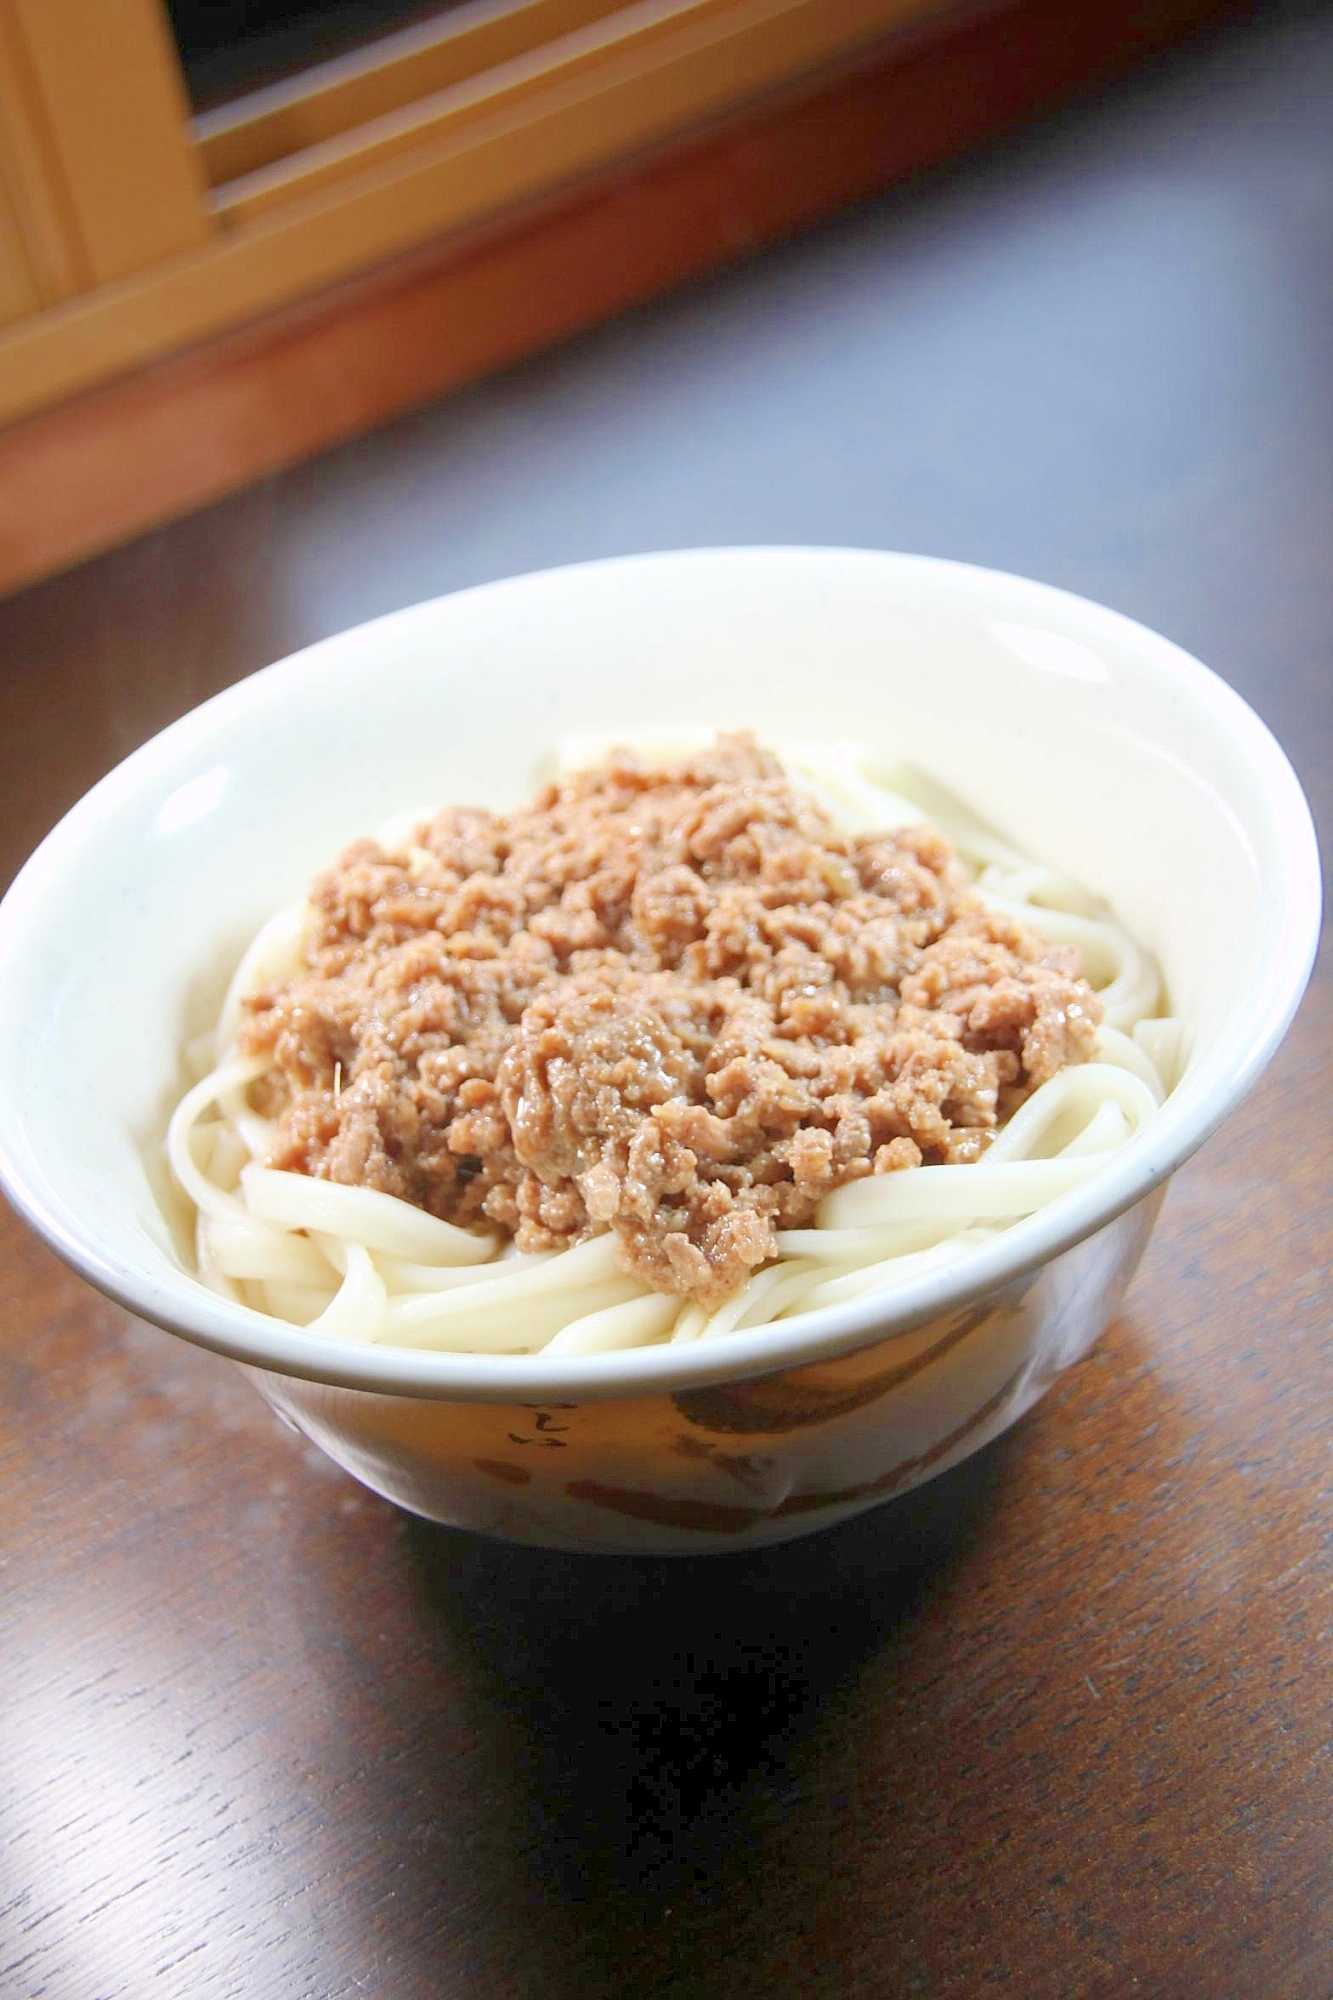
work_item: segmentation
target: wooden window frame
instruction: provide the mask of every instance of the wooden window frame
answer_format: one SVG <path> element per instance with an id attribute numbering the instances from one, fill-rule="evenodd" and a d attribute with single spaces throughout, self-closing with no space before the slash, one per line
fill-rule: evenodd
<path id="1" fill-rule="evenodd" d="M 192 120 L 207 185 L 214 189 L 346 134 L 556 41 L 615 12 L 624 0 L 472 0 L 432 20 L 387 34 L 355 52 L 312 65 L 293 78 L 246 93 Z"/>
<path id="2" fill-rule="evenodd" d="M 0 122 L 4 130 L 11 197 L 23 214 L 41 293 L 58 298 L 115 282 L 144 267 L 207 242 L 212 232 L 184 80 L 165 14 L 155 0 L 0 0 Z"/>
<path id="3" fill-rule="evenodd" d="M 301 300 L 445 235 L 490 223 L 950 8 L 948 0 L 635 0 L 609 9 L 597 0 L 532 0 L 508 14 L 491 3 L 401 35 L 201 120 L 189 117 L 180 67 L 167 50 L 161 0 L 0 0 L 0 51 L 11 50 L 10 89 L 26 108 L 31 172 L 24 184 L 0 151 L 0 189 L 19 187 L 11 238 L 46 204 L 49 273 L 11 256 L 11 324 L 0 332 L 0 424 L 17 420 Z"/>
<path id="4" fill-rule="evenodd" d="M 33 164 L 44 167 L 39 134 L 0 126 L 0 308 L 16 304 L 28 315 L 0 339 L 0 392 L 31 413 L 0 428 L 0 592 L 16 588 L 236 490 L 727 261 L 752 252 L 1090 89 L 1128 66 L 1239 9 L 1234 0 L 979 0 L 852 52 L 767 94 L 518 206 L 491 212 L 470 228 L 435 230 L 416 248 L 312 293 L 301 287 L 282 310 L 255 312 L 243 299 L 215 337 L 189 340 L 189 312 L 163 331 L 161 301 L 211 302 L 210 273 L 239 267 L 208 262 L 274 230 L 273 216 L 228 230 L 214 218 L 206 249 L 175 252 L 139 274 L 44 307 L 68 217 L 51 210 L 46 243 L 32 223 Z M 314 211 L 335 218 L 346 190 L 336 187 L 291 203 L 289 219 Z M 42 373 L 33 353 L 56 335 L 57 369 Z M 402 173 L 402 161 L 363 175 L 373 187 Z M 120 366 L 109 360 L 107 329 L 120 327 Z M 272 96 L 233 115 L 273 112 Z M 18 354 L 27 380 L 4 371 Z M 481 10 L 454 18 L 476 26 Z"/>

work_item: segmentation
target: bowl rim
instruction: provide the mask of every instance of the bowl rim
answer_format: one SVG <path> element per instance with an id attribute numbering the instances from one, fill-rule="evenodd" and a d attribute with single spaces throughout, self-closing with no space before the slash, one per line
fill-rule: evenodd
<path id="1" fill-rule="evenodd" d="M 214 1295 L 186 1270 L 170 1278 L 135 1267 L 83 1229 L 3 1106 L 5 1067 L 14 1037 L 0 1033 L 0 1185 L 17 1211 L 72 1269 L 131 1313 L 244 1365 L 329 1386 L 417 1398 L 535 1404 L 670 1393 L 822 1362 L 901 1335 L 1003 1290 L 1024 1289 L 1032 1274 L 1153 1193 L 1235 1109 L 1272 1058 L 1296 1011 L 1312 969 L 1320 935 L 1321 889 L 1318 848 L 1310 810 L 1295 772 L 1269 728 L 1229 684 L 1172 641 L 1109 607 L 1046 583 L 946 558 L 828 545 L 736 545 L 611 557 L 506 577 L 414 604 L 326 637 L 240 680 L 177 719 L 115 766 L 62 817 L 21 869 L 0 905 L 0 965 L 8 963 L 50 880 L 58 879 L 108 809 L 150 782 L 158 764 L 223 714 L 263 702 L 286 679 L 318 670 L 322 656 L 394 627 L 430 622 L 443 604 L 502 592 L 544 578 L 645 565 L 733 561 L 738 557 L 855 558 L 907 573 L 1022 588 L 1034 603 L 1090 614 L 1213 715 L 1255 769 L 1284 862 L 1281 950 L 1274 954 L 1232 1039 L 1224 1072 L 1182 1108 L 1173 1094 L 1151 1125 L 1087 1182 L 962 1259 L 895 1287 L 889 1307 L 883 1292 L 713 1341 L 558 1357 L 473 1354 L 349 1342 L 314 1334 Z M 0 977 L 0 1025 L 8 1009 Z"/>

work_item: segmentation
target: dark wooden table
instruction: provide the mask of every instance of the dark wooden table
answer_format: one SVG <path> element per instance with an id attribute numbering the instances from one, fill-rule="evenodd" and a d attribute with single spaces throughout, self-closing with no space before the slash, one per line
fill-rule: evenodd
<path id="1" fill-rule="evenodd" d="M 6 1213 L 0 1233 L 0 1635 L 0 1994 L 7 2000 L 379 1996 L 1126 1994 L 1325 2000 L 1333 1990 L 1333 1397 L 1327 1280 L 1333 1006 L 1327 958 L 1290 1040 L 1245 1109 L 1179 1178 L 1128 1308 L 1092 1357 L 1004 1442 L 885 1511 L 786 1550 L 670 1564 L 520 1552 L 412 1521 L 358 1488 L 276 1423 L 229 1366 L 136 1322 L 83 1287 Z M 1325 9 L 1273 9 L 1018 141 L 173 530 L 1 606 L 4 876 L 65 807 L 130 748 L 215 689 L 303 642 L 402 602 L 517 569 L 637 547 L 757 540 L 839 541 L 946 553 L 1034 574 L 1111 602 L 1165 630 L 1221 670 L 1276 727 L 1324 815 L 1330 807 L 1333 435 L 1333 20 Z"/>

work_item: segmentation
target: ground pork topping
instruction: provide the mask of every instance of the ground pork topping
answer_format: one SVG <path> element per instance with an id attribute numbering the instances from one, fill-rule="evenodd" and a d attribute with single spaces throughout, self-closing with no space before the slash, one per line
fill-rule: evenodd
<path id="1" fill-rule="evenodd" d="M 250 996 L 240 1041 L 272 1062 L 256 1098 L 278 1121 L 272 1165 L 396 1195 L 456 1224 L 507 1231 L 524 1252 L 562 1248 L 611 1228 L 625 1268 L 654 1288 L 716 1306 L 776 1253 L 775 1230 L 809 1224 L 824 1195 L 863 1175 L 980 1158 L 999 1123 L 1060 1067 L 1090 1057 L 1101 1010 L 1076 956 L 984 907 L 946 840 L 925 825 L 847 837 L 749 736 L 734 736 L 669 769 L 648 769 L 627 753 L 542 791 L 531 807 L 504 815 L 450 807 L 394 852 L 360 841 L 314 884 L 303 976 Z"/>

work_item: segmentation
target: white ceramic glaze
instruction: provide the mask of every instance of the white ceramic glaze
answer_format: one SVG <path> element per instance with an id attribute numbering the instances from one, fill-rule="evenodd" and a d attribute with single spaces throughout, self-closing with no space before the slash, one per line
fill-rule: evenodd
<path id="1" fill-rule="evenodd" d="M 1142 1249 L 1154 1191 L 1232 1109 L 1273 1053 L 1303 991 L 1318 934 L 1318 868 L 1310 816 L 1290 767 L 1264 726 L 1226 685 L 1166 640 L 1103 608 L 1021 579 L 925 559 L 859 551 L 740 549 L 641 557 L 519 578 L 416 607 L 322 643 L 238 685 L 166 730 L 98 785 L 42 844 L 0 908 L 0 1180 L 29 1221 L 89 1280 L 145 1317 L 263 1372 L 267 1397 L 366 1482 L 422 1512 L 514 1538 L 580 1547 L 709 1547 L 800 1533 L 929 1475 L 1004 1427 L 1097 1332 Z M 160 1155 L 166 1115 L 184 1085 L 182 1044 L 212 1017 L 228 971 L 257 925 L 348 840 L 411 804 L 519 801 L 560 733 L 744 725 L 774 739 L 856 737 L 910 755 L 1024 847 L 1102 893 L 1159 960 L 1194 1041 L 1188 1072 L 1155 1122 L 1092 1180 L 977 1253 L 897 1291 L 705 1345 L 552 1360 L 446 1355 L 342 1344 L 284 1327 L 208 1293 L 190 1274 Z M 704 1391 L 753 1402 L 740 1450 L 680 1412 Z M 560 1440 L 497 1453 L 519 1410 L 551 1411 L 568 1405 Z M 905 1365 L 963 1322 L 970 1330 L 923 1367 Z M 587 1494 L 641 1495 L 616 1509 Z"/>

